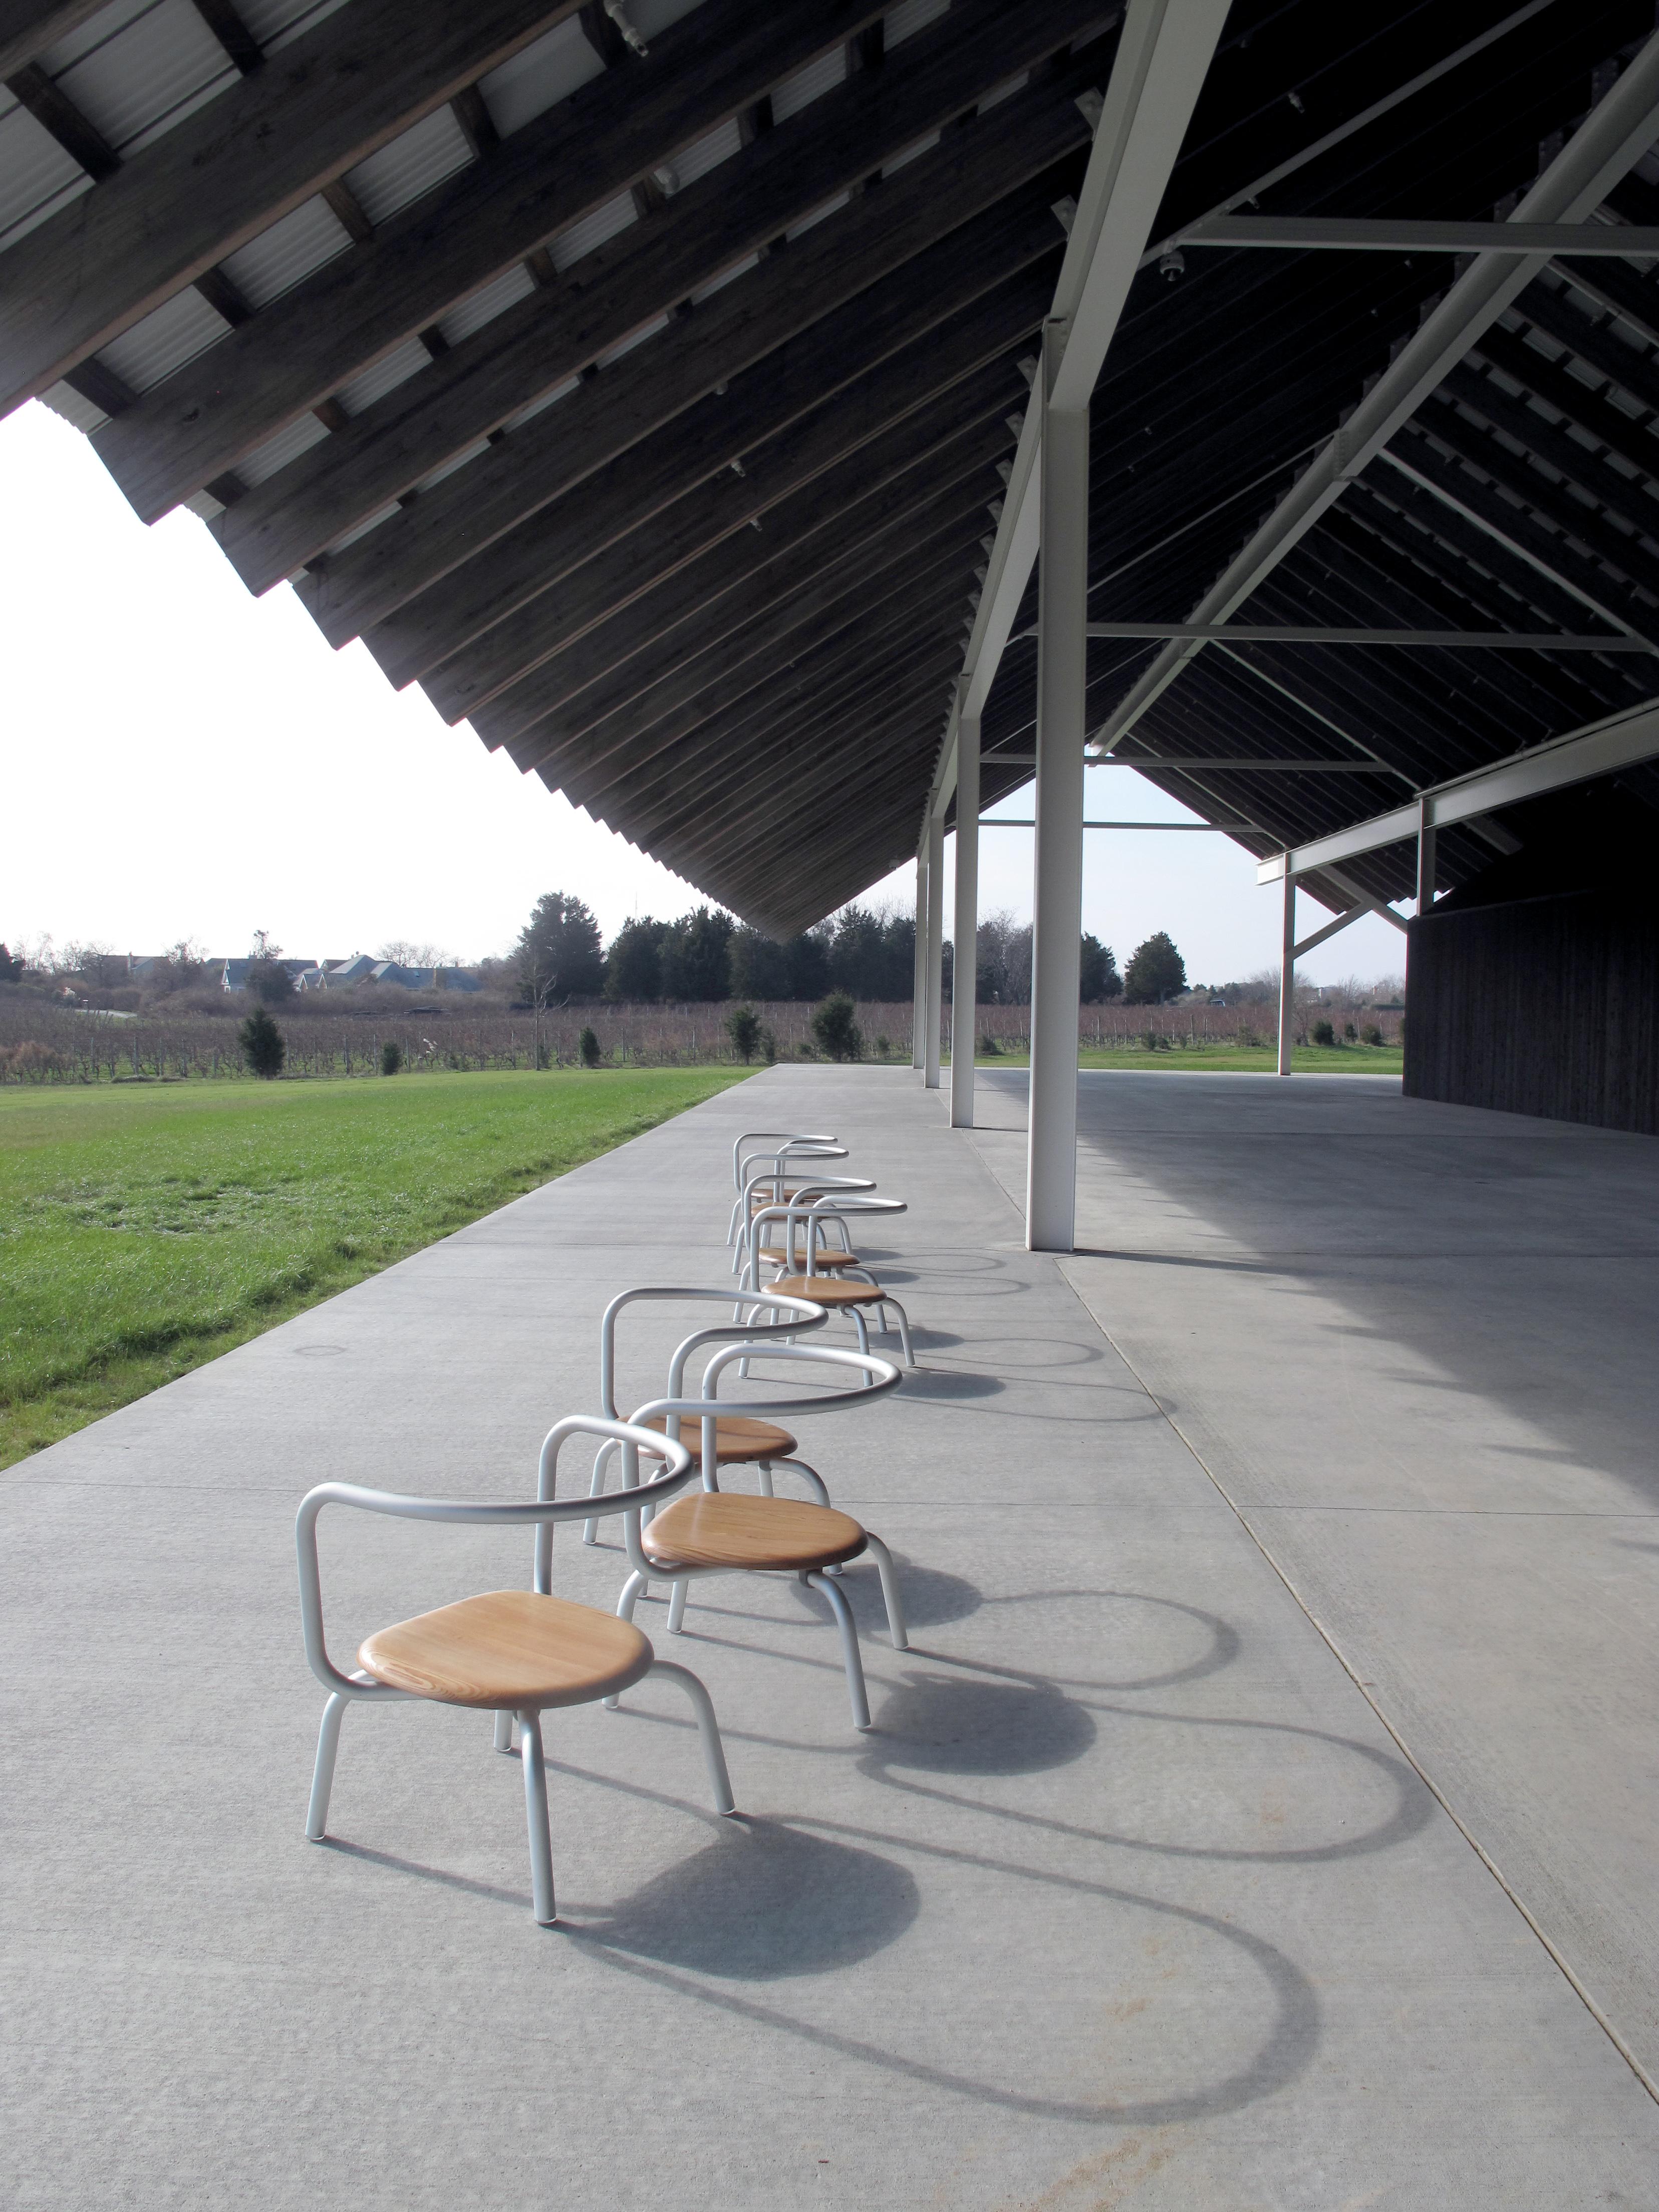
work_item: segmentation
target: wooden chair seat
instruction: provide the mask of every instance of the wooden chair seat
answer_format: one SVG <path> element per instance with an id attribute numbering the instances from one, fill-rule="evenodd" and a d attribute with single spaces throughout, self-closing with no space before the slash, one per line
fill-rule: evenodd
<path id="1" fill-rule="evenodd" d="M 830 1508 L 797 1501 L 722 1492 L 694 1492 L 678 1497 L 641 1530 L 641 1542 L 647 1558 L 664 1565 L 696 1565 L 738 1569 L 809 1571 L 853 1559 L 866 1549 L 866 1534 L 855 1520 Z"/>
<path id="2" fill-rule="evenodd" d="M 884 1294 L 879 1285 L 828 1279 L 822 1275 L 793 1274 L 775 1279 L 764 1287 L 781 1295 L 799 1297 L 828 1308 L 844 1307 L 880 1302 Z"/>
<path id="3" fill-rule="evenodd" d="M 753 1190 L 750 1194 L 751 1208 L 758 1210 L 775 1205 L 787 1203 L 799 1196 L 802 1189 L 814 1189 L 817 1186 L 792 1186 L 785 1185 L 781 1196 L 775 1196 L 769 1191 Z"/>
<path id="4" fill-rule="evenodd" d="M 826 1247 L 817 1253 L 816 1265 L 822 1269 L 846 1268 L 863 1264 L 856 1252 Z M 780 1246 L 761 1247 L 758 1258 L 765 1261 L 799 1268 L 805 1267 L 805 1254 L 798 1248 L 794 1253 L 787 1253 Z"/>
<path id="5" fill-rule="evenodd" d="M 435 1701 L 467 1707 L 518 1711 L 571 1705 L 617 1694 L 643 1677 L 653 1661 L 647 1638 L 629 1623 L 583 1604 L 520 1589 L 475 1595 L 374 1632 L 359 1648 L 359 1665 L 375 1680 Z"/>
<path id="6" fill-rule="evenodd" d="M 729 1415 L 716 1417 L 716 1464 L 741 1463 L 793 1456 L 798 1449 L 797 1438 L 781 1427 L 751 1418 Z M 702 1423 L 687 1416 L 681 1420 L 680 1438 L 695 1461 L 701 1463 Z M 665 1430 L 667 1416 L 648 1416 L 641 1425 L 660 1431 Z"/>

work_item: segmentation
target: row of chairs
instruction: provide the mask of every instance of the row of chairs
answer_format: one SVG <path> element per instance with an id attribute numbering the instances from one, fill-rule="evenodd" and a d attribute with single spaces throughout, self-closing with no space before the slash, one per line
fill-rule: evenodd
<path id="1" fill-rule="evenodd" d="M 686 1336 L 671 1357 L 665 1393 L 622 1418 L 617 1404 L 617 1321 L 627 1307 L 645 1302 L 733 1302 L 731 1291 L 687 1286 L 630 1288 L 610 1301 L 600 1322 L 599 1413 L 561 1419 L 543 1440 L 534 1500 L 503 1503 L 434 1499 L 339 1482 L 320 1485 L 301 1501 L 295 1530 L 307 1660 L 327 1692 L 305 1832 L 324 1838 L 342 1723 L 349 1704 L 413 1698 L 494 1712 L 495 1747 L 518 1753 L 523 1767 L 536 1920 L 552 1925 L 556 1916 L 541 1714 L 598 1700 L 614 1709 L 627 1689 L 651 1674 L 676 1682 L 693 1706 L 716 1809 L 735 1810 L 718 1723 L 706 1686 L 689 1668 L 659 1658 L 633 1615 L 654 1581 L 669 1586 L 669 1632 L 681 1633 L 692 1583 L 716 1574 L 786 1573 L 823 1595 L 838 1628 L 854 1726 L 871 1722 L 855 1624 L 839 1579 L 847 1564 L 867 1553 L 877 1565 L 894 1648 L 908 1648 L 892 1556 L 878 1537 L 831 1504 L 827 1486 L 777 1418 L 845 1412 L 899 1387 L 900 1369 L 871 1352 L 864 1307 L 896 1313 L 906 1364 L 914 1364 L 907 1316 L 853 1253 L 846 1230 L 849 1212 L 903 1211 L 863 1179 L 804 1180 L 813 1162 L 846 1155 L 831 1137 L 750 1131 L 733 1150 L 738 1194 L 731 1231 L 741 1279 L 731 1317 Z M 376 1632 L 360 1645 L 356 1669 L 343 1671 L 326 1648 L 317 1539 L 318 1518 L 330 1504 L 413 1520 L 471 1526 L 524 1525 L 534 1530 L 531 1589 L 482 1593 Z M 596 1543 L 600 1520 L 620 1518 L 629 1571 L 614 1616 L 552 1593 L 552 1532 L 562 1522 L 583 1521 L 586 1540 Z M 720 1398 L 720 1379 L 732 1368 L 746 1380 L 756 1360 L 790 1366 L 792 1382 L 824 1384 L 805 1396 Z M 587 1498 L 560 1499 L 555 1494 L 561 1449 L 574 1435 L 599 1440 Z M 852 1311 L 859 1349 L 802 1343 L 841 1309 Z M 756 1493 L 722 1491 L 720 1471 L 753 1465 Z M 807 1501 L 776 1495 L 776 1476 L 795 1475 L 811 1494 Z M 709 1352 L 695 1393 L 685 1388 L 690 1362 Z M 854 1268 L 858 1301 L 833 1297 Z M 757 1160 L 743 1148 L 758 1140 L 773 1147 Z"/>

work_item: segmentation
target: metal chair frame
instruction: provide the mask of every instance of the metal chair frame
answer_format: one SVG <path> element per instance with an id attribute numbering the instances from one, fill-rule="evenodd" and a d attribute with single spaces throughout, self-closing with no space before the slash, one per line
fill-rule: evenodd
<path id="1" fill-rule="evenodd" d="M 845 1222 L 860 1216 L 888 1215 L 908 1210 L 903 1200 L 830 1193 L 820 1198 L 804 1189 L 793 1202 L 761 1210 L 750 1224 L 738 1297 L 749 1300 L 762 1295 L 766 1286 L 760 1285 L 758 1228 L 768 1220 L 784 1220 L 783 1249 L 792 1253 L 797 1249 L 798 1223 L 807 1224 L 805 1276 L 809 1280 L 816 1273 L 815 1224 L 831 1217 Z M 883 1333 L 888 1332 L 887 1308 L 893 1309 L 906 1365 L 915 1368 L 908 1316 L 902 1304 L 862 1266 L 836 1269 L 835 1280 L 857 1277 L 881 1294 L 875 1303 Z M 869 1352 L 869 1332 L 860 1306 L 848 1306 L 861 1354 Z"/>
<path id="2" fill-rule="evenodd" d="M 792 1159 L 846 1158 L 848 1151 L 834 1137 L 822 1134 L 754 1131 L 741 1133 L 733 1145 L 733 1182 L 736 1194 L 729 1221 L 727 1243 L 731 1243 L 738 1234 L 748 1204 L 748 1188 L 751 1179 L 781 1183 Z M 776 1150 L 744 1156 L 743 1146 L 757 1140 L 775 1144 Z M 769 1171 L 763 1164 L 757 1175 L 757 1166 L 769 1160 L 772 1164 Z"/>
<path id="3" fill-rule="evenodd" d="M 758 1218 L 766 1206 L 796 1205 L 820 1197 L 867 1195 L 878 1188 L 872 1179 L 862 1177 L 823 1176 L 796 1182 L 792 1198 L 786 1198 L 779 1192 L 768 1193 L 763 1186 L 782 1179 L 769 1174 L 756 1176 L 746 1188 L 740 1203 L 743 1212 L 736 1233 L 732 1273 L 740 1273 L 753 1244 L 753 1233 Z"/>
<path id="4" fill-rule="evenodd" d="M 691 1455 L 677 1438 L 611 1419 L 576 1414 L 556 1423 L 541 1445 L 537 1499 L 525 1503 L 477 1502 L 427 1498 L 333 1481 L 314 1487 L 301 1503 L 295 1526 L 302 1625 L 307 1662 L 330 1694 L 323 1713 L 305 1832 L 313 1842 L 324 1839 L 342 1722 L 349 1702 L 408 1700 L 416 1693 L 336 1667 L 326 1647 L 316 1528 L 321 1511 L 331 1504 L 404 1519 L 473 1526 L 535 1525 L 533 1587 L 538 1595 L 550 1595 L 551 1536 L 556 1524 L 592 1514 L 621 1515 L 635 1546 L 640 1514 L 684 1490 L 695 1471 Z M 545 1765 L 539 1706 L 518 1710 L 536 1920 L 550 1926 L 556 1918 Z M 558 1450 L 568 1437 L 577 1432 L 606 1436 L 623 1454 L 626 1488 L 599 1505 L 580 1498 L 555 1502 Z M 691 1670 L 653 1655 L 647 1671 L 677 1681 L 693 1704 L 716 1809 L 725 1815 L 735 1810 L 719 1728 L 707 1688 Z M 641 1449 L 669 1462 L 663 1473 L 641 1485 L 638 1463 Z"/>
<path id="5" fill-rule="evenodd" d="M 902 1379 L 899 1369 L 878 1356 L 829 1347 L 736 1343 L 720 1350 L 703 1371 L 702 1396 L 662 1399 L 636 1410 L 635 1422 L 657 1413 L 668 1416 L 668 1430 L 677 1435 L 682 1419 L 698 1419 L 702 1425 L 702 1476 L 704 1491 L 719 1492 L 714 1437 L 719 1376 L 726 1366 L 758 1356 L 858 1370 L 866 1377 L 864 1386 L 790 1401 L 744 1399 L 724 1404 L 726 1413 L 754 1418 L 837 1411 L 865 1403 L 896 1388 Z M 863 1730 L 872 1724 L 855 1624 L 848 1601 L 829 1571 L 692 1565 L 669 1566 L 647 1558 L 641 1541 L 639 1516 L 630 1516 L 626 1525 L 630 1574 L 618 1598 L 617 1615 L 631 1623 L 635 1606 L 655 1580 L 670 1583 L 669 1632 L 682 1633 L 690 1583 L 699 1577 L 729 1573 L 780 1573 L 793 1575 L 803 1585 L 819 1590 L 830 1605 L 838 1629 L 854 1726 Z M 893 1649 L 909 1649 L 892 1556 L 882 1539 L 860 1522 L 867 1547 L 878 1567 Z"/>
<path id="6" fill-rule="evenodd" d="M 707 1344 L 774 1340 L 786 1344 L 802 1330 L 821 1327 L 829 1320 L 825 1309 L 804 1300 L 763 1291 L 743 1303 L 751 1310 L 748 1316 L 740 1309 L 731 1322 L 698 1330 L 682 1340 L 670 1358 L 666 1390 L 676 1400 L 683 1395 L 685 1367 L 691 1352 Z M 608 1304 L 601 1319 L 599 1391 L 602 1411 L 611 1420 L 618 1419 L 615 1394 L 616 1322 L 624 1307 L 642 1301 L 692 1301 L 730 1304 L 731 1292 L 706 1287 L 639 1286 L 618 1293 Z M 756 1462 L 763 1495 L 773 1496 L 773 1474 L 779 1468 L 799 1473 L 822 1504 L 830 1503 L 827 1489 L 817 1470 L 795 1457 Z M 594 1462 L 589 1496 L 605 1494 L 609 1463 L 619 1447 L 613 1438 L 602 1444 Z M 775 1322 L 756 1322 L 751 1315 L 764 1307 L 790 1317 Z M 583 1542 L 592 1546 L 597 1540 L 595 1520 L 585 1523 Z"/>

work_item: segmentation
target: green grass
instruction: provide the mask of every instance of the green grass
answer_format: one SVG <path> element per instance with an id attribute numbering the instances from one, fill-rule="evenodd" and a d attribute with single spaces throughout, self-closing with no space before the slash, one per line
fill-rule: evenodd
<path id="1" fill-rule="evenodd" d="M 1274 1047 L 1201 1046 L 1184 1048 L 1173 1044 L 1170 1051 L 1084 1047 L 1079 1060 L 1082 1067 L 1184 1073 L 1243 1072 L 1275 1073 L 1278 1056 Z M 1403 1051 L 1400 1047 L 1297 1047 L 1293 1049 L 1293 1073 L 1399 1075 L 1403 1070 Z M 979 1055 L 975 1066 L 992 1068 L 1000 1066 L 1024 1066 L 1029 1063 L 1026 1053 L 1008 1053 L 997 1056 Z"/>
<path id="2" fill-rule="evenodd" d="M 744 1070 L 704 1068 L 441 1075 L 334 1083 L 125 1085 L 0 1091 L 0 1468 L 12 1462 L 738 1080 Z"/>

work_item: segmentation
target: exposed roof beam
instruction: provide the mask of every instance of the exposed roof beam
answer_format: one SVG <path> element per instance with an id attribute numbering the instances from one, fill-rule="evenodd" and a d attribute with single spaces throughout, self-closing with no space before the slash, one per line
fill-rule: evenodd
<path id="1" fill-rule="evenodd" d="M 604 503 L 591 479 L 672 422 L 678 422 L 676 481 L 684 490 L 921 333 L 1012 268 L 1051 252 L 1056 235 L 1048 188 L 1026 183 L 1082 142 L 1085 129 L 1068 99 L 1003 118 L 1016 101 L 908 167 L 880 193 L 859 200 L 682 322 L 661 332 L 422 496 L 419 503 L 327 559 L 301 590 L 332 644 L 373 627 L 455 571 L 458 596 L 502 615 L 515 603 L 497 589 L 504 573 L 520 588 L 516 549 L 531 519 L 586 481 L 580 543 L 586 552 L 605 544 Z M 500 562 L 490 549 L 507 539 Z"/>
<path id="2" fill-rule="evenodd" d="M 1401 219 L 1231 215 L 1209 217 L 1179 234 L 1176 242 L 1185 247 L 1258 248 L 1302 251 L 1340 251 L 1589 257 L 1645 259 L 1659 258 L 1659 228 L 1593 222 L 1419 221 Z"/>
<path id="3" fill-rule="evenodd" d="M 0 0 L 0 82 L 8 79 L 99 11 L 108 0 Z"/>
<path id="4" fill-rule="evenodd" d="M 1360 774 L 1372 775 L 1403 773 L 1374 760 L 1336 761 L 1322 758 L 1276 758 L 1245 756 L 1207 757 L 1146 756 L 1143 757 L 1085 753 L 1085 765 L 1091 768 L 1116 767 L 1142 771 L 1181 772 L 1196 769 L 1275 774 Z M 1003 766 L 1029 768 L 1036 765 L 1036 755 L 999 751 L 982 754 L 981 767 L 987 770 Z"/>
<path id="5" fill-rule="evenodd" d="M 1086 406 L 1136 272 L 1227 13 L 1227 0 L 1130 0 L 1050 314 L 1068 326 L 1066 346 L 1048 404 L 1064 408 Z M 959 711 L 975 715 L 982 711 L 1036 558 L 1038 536 L 1038 409 L 1028 410 L 963 666 Z"/>
<path id="6" fill-rule="evenodd" d="M 0 412 L 39 392 L 183 287 L 486 71 L 511 57 L 568 11 L 574 0 L 481 0 L 459 12 L 445 0 L 355 0 L 283 49 L 279 55 L 128 159 L 113 174 L 27 234 L 0 258 Z"/>
<path id="7" fill-rule="evenodd" d="M 100 434 L 98 449 L 137 512 L 152 520 L 246 452 L 538 247 L 599 208 L 682 146 L 723 122 L 741 101 L 835 43 L 849 16 L 816 0 L 781 0 L 761 11 L 746 0 L 708 0 L 653 40 L 650 59 L 600 76 L 503 140 L 496 150 L 381 225 L 371 240 L 338 256 L 270 304 L 251 325 L 166 379 L 119 434 Z M 407 7 L 406 0 L 355 0 L 319 30 L 383 7 Z M 389 50 L 419 46 L 407 21 L 385 33 Z M 448 22 L 462 20 L 447 0 L 422 0 Z M 446 99 L 483 73 L 474 68 L 442 88 Z M 560 0 L 550 20 L 570 14 L 575 0 Z M 866 0 L 853 0 L 854 14 L 871 11 Z"/>
<path id="8" fill-rule="evenodd" d="M 1259 884 L 1328 867 L 1417 836 L 1420 818 L 1432 827 L 1445 828 L 1546 793 L 1659 757 L 1659 701 L 1640 708 L 1597 722 L 1465 775 L 1431 787 L 1407 805 L 1333 835 L 1295 848 L 1258 864 Z"/>
<path id="9" fill-rule="evenodd" d="M 1048 266 L 1053 224 L 1038 197 L 1021 196 L 962 230 L 775 352 L 747 377 L 741 399 L 716 393 L 677 416 L 591 477 L 580 478 L 581 490 L 539 511 L 362 634 L 377 660 L 398 686 L 428 672 L 591 562 L 595 553 L 638 528 L 704 481 L 728 475 L 740 489 L 750 463 L 732 463 L 856 381 L 872 403 L 886 385 L 905 383 L 933 341 L 951 346 L 954 309 L 971 328 L 974 307 L 987 301 L 988 353 L 1006 341 L 988 338 L 988 328 L 1006 330 L 1001 307 L 991 302 L 1012 272 Z M 307 578 L 299 590 L 332 643 L 342 643 L 359 629 L 353 614 L 337 614 L 331 571 Z M 885 427 L 885 417 L 868 421 L 866 435 Z"/>
<path id="10" fill-rule="evenodd" d="M 1089 637 L 1133 640 L 1197 640 L 1205 641 L 1449 648 L 1458 649 L 1636 653 L 1659 652 L 1659 647 L 1631 635 L 1392 629 L 1310 625 L 1182 624 L 1092 623 L 1086 627 Z"/>
<path id="11" fill-rule="evenodd" d="M 1389 441 L 1454 367 L 1545 265 L 1545 257 L 1486 254 L 1475 258 L 1263 525 L 1190 613 L 1194 624 L 1225 622 Z M 1516 207 L 1516 222 L 1572 221 L 1586 217 L 1659 136 L 1659 35 L 1646 45 Z M 1204 647 L 1200 640 L 1167 645 L 1108 719 L 1101 734 L 1115 737 L 1129 728 Z"/>
<path id="12" fill-rule="evenodd" d="M 264 64 L 264 51 L 231 0 L 191 0 L 194 9 L 241 74 L 252 75 Z"/>
<path id="13" fill-rule="evenodd" d="M 30 63 L 4 80 L 6 88 L 63 149 L 95 182 L 113 175 L 121 167 L 119 155 L 41 66 Z"/>

